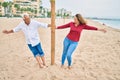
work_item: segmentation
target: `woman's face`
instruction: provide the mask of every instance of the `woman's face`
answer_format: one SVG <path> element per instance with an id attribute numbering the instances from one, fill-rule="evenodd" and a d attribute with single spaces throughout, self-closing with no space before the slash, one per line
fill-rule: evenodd
<path id="1" fill-rule="evenodd" d="M 74 18 L 74 22 L 77 24 L 79 24 L 79 22 L 76 16 Z"/>

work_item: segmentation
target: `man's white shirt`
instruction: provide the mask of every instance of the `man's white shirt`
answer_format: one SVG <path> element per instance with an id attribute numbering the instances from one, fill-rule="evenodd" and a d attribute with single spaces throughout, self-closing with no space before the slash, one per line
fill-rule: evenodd
<path id="1" fill-rule="evenodd" d="M 40 40 L 38 32 L 38 28 L 41 27 L 47 28 L 48 26 L 48 24 L 39 22 L 34 20 L 31 20 L 29 25 L 25 24 L 25 22 L 24 21 L 19 24 L 19 25 L 12 30 L 15 32 L 17 32 L 21 30 L 24 32 L 27 44 L 31 44 L 32 46 L 36 46 L 39 42 L 40 44 Z"/>

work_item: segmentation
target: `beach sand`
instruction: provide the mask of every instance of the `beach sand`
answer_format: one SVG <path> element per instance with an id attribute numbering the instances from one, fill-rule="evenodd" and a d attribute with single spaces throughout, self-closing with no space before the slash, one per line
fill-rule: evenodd
<path id="1" fill-rule="evenodd" d="M 69 31 L 69 29 L 66 29 L 56 30 L 56 45 L 55 50 L 56 48 L 55 55 L 55 65 L 51 65 L 51 32 L 50 28 L 39 28 L 40 39 L 42 46 L 43 49 L 45 53 L 46 62 L 48 66 L 47 68 L 40 69 L 36 61 L 31 52 L 28 48 L 25 41 L 24 35 L 21 31 L 16 33 L 7 35 L 2 33 L 2 30 L 7 29 L 12 29 L 20 23 L 23 20 L 19 18 L 0 18 L 0 69 L 0 80 L 120 80 L 120 30 L 111 28 L 108 26 L 103 25 L 97 22 L 94 22 L 90 20 L 87 20 L 88 24 L 100 28 L 105 28 L 107 31 L 107 33 L 103 33 L 98 31 L 91 31 L 85 30 L 83 31 L 77 48 L 73 54 L 72 59 L 73 59 L 72 68 L 71 70 L 67 69 L 67 60 L 65 64 L 65 68 L 60 68 L 61 62 L 61 58 L 63 46 L 63 41 L 65 37 Z M 57 19 L 56 21 L 56 25 L 61 25 L 69 22 L 73 20 L 67 19 Z M 50 23 L 50 19 L 35 19 L 42 22 Z"/>

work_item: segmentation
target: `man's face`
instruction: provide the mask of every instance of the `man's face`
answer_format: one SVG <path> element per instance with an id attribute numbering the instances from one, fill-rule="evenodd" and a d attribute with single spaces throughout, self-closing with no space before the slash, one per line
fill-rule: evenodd
<path id="1" fill-rule="evenodd" d="M 23 19 L 25 23 L 25 24 L 29 25 L 30 23 L 30 17 L 28 16 L 24 16 L 24 19 Z"/>

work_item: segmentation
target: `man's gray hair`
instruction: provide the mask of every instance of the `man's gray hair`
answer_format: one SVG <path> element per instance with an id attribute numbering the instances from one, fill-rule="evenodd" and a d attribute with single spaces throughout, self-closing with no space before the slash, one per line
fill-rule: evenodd
<path id="1" fill-rule="evenodd" d="M 24 20 L 25 16 L 29 17 L 31 16 L 27 13 L 23 13 L 22 16 L 22 17 Z"/>

